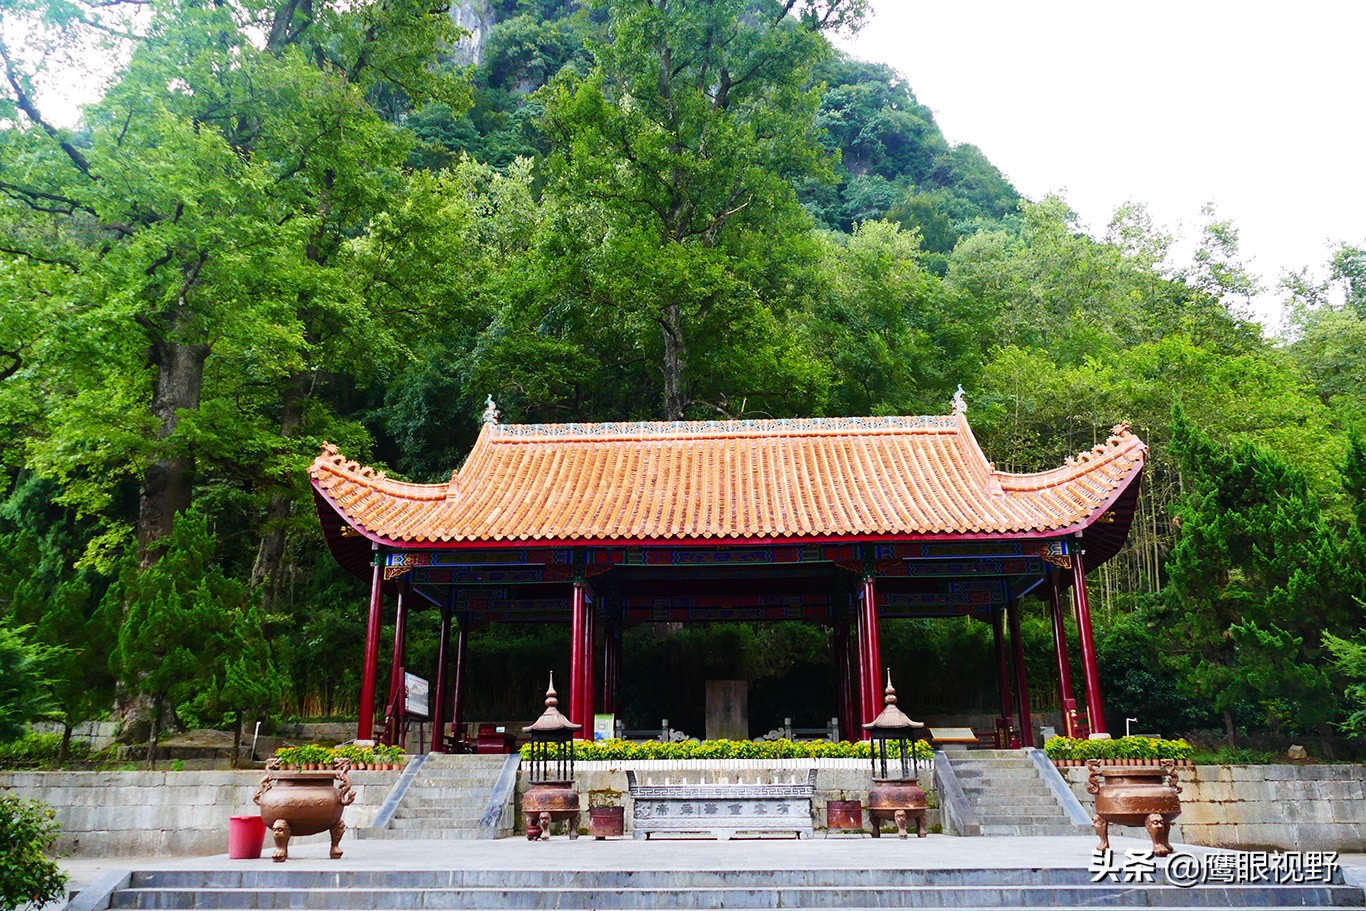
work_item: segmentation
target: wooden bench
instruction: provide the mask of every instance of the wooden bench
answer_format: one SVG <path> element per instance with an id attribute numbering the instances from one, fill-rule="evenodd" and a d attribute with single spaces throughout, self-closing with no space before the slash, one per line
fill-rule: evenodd
<path id="1" fill-rule="evenodd" d="M 647 839 L 652 834 L 709 833 L 721 840 L 727 840 L 739 833 L 795 833 L 799 839 L 813 837 L 811 802 L 815 786 L 817 770 L 809 769 L 806 783 L 692 783 L 640 784 L 633 769 L 627 771 L 629 791 L 633 799 L 633 836 L 638 839 Z"/>

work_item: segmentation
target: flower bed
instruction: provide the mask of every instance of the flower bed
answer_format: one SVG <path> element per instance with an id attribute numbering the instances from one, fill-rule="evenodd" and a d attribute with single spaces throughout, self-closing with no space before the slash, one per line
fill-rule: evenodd
<path id="1" fill-rule="evenodd" d="M 1045 754 L 1059 766 L 1081 766 L 1093 758 L 1109 764 L 1142 765 L 1155 765 L 1164 760 L 1175 760 L 1184 764 L 1191 754 L 1193 746 L 1183 739 L 1171 740 L 1141 737 L 1127 737 L 1104 740 L 1096 740 L 1053 737 L 1044 744 Z"/>
<path id="2" fill-rule="evenodd" d="M 871 745 L 867 742 L 789 741 L 784 739 L 769 741 L 728 740 L 724 739 L 670 743 L 654 741 L 636 742 L 613 739 L 579 743 L 575 747 L 575 759 L 580 761 L 684 760 L 825 758 L 870 758 Z M 918 759 L 927 760 L 933 758 L 933 748 L 927 740 L 914 743 L 914 752 Z M 523 759 L 529 758 L 530 746 L 522 746 Z"/>
<path id="3" fill-rule="evenodd" d="M 374 747 L 365 747 L 349 744 L 336 747 L 313 745 L 279 748 L 274 754 L 284 770 L 329 768 L 337 759 L 347 759 L 356 770 L 376 769 L 402 769 L 407 758 L 402 747 L 378 745 Z"/>

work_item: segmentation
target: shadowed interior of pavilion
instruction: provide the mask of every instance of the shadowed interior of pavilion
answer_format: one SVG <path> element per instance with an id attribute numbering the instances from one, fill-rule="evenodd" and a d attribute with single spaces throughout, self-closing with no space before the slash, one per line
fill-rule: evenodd
<path id="1" fill-rule="evenodd" d="M 406 619 L 415 608 L 438 612 L 441 630 L 432 700 L 442 729 L 466 719 L 468 633 L 486 623 L 559 623 L 570 630 L 566 714 L 591 736 L 594 712 L 618 712 L 625 632 L 642 624 L 801 621 L 827 628 L 833 655 L 829 704 L 844 738 L 856 737 L 880 707 L 881 622 L 894 618 L 970 617 L 992 626 L 1004 716 L 1014 716 L 1024 745 L 1032 740 L 1019 630 L 1020 599 L 1042 597 L 1052 618 L 1065 726 L 1070 734 L 1105 731 L 1084 573 L 1113 556 L 1124 543 L 1136 504 L 1147 447 L 1122 424 L 1104 442 L 1050 471 L 1028 474 L 999 473 L 980 451 L 958 397 L 949 416 L 558 425 L 500 425 L 491 401 L 478 439 L 465 463 L 445 484 L 412 484 L 391 479 L 326 447 L 310 469 L 318 512 L 330 550 L 345 569 L 372 582 L 357 738 L 375 737 L 374 710 L 398 712 L 394 689 L 382 702 L 376 692 L 385 602 L 396 605 L 390 680 L 402 679 Z M 1074 693 L 1062 624 L 1065 611 L 1075 615 L 1083 676 Z"/>

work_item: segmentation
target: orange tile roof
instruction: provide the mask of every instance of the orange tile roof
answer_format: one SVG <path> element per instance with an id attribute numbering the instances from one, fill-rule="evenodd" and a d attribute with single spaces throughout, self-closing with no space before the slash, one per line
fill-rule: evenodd
<path id="1" fill-rule="evenodd" d="M 346 459 L 327 443 L 309 470 L 314 488 L 351 526 L 373 540 L 403 546 L 456 546 L 463 542 L 685 543 L 726 540 L 947 535 L 1058 534 L 1090 525 L 1141 472 L 1147 447 L 1122 424 L 1106 442 L 1052 470 L 1033 474 L 1000 473 L 985 459 L 963 414 L 939 416 L 808 419 L 747 421 L 517 425 L 485 424 L 464 466 L 444 484 L 403 483 Z"/>

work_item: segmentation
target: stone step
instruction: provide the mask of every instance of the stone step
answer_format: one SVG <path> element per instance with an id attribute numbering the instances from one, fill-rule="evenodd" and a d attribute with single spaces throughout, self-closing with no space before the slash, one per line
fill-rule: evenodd
<path id="1" fill-rule="evenodd" d="M 990 792 L 986 792 L 973 802 L 980 807 L 992 806 L 1029 807 L 1046 807 L 1054 809 L 1059 807 L 1057 800 L 1050 794 L 1041 795 L 1035 794 L 1012 796 L 997 795 Z"/>
<path id="2" fill-rule="evenodd" d="M 1008 837 L 1027 836 L 1070 836 L 1094 834 L 1092 827 L 1076 824 L 1069 824 L 1061 822 L 1051 825 L 1011 825 L 1003 824 L 981 825 L 981 836 L 1004 836 Z"/>
<path id="3" fill-rule="evenodd" d="M 1031 827 L 1061 825 L 1073 825 L 1060 813 L 1041 814 L 1037 813 L 984 813 L 979 811 L 977 815 L 979 823 L 984 826 L 989 825 L 1025 826 Z"/>
<path id="4" fill-rule="evenodd" d="M 997 780 L 1038 780 L 1039 776 L 1037 770 L 1032 767 L 1014 767 L 998 769 L 971 768 L 961 769 L 955 767 L 954 771 L 960 782 L 966 784 L 967 782 L 984 779 Z"/>
<path id="5" fill-rule="evenodd" d="M 985 797 L 1006 798 L 1010 799 L 1042 796 L 1049 793 L 1042 782 L 1031 783 L 1014 783 L 993 785 L 989 783 L 971 788 L 964 788 L 964 792 L 970 801 L 975 802 Z"/>
<path id="6" fill-rule="evenodd" d="M 1091 875 L 1085 867 L 1006 868 L 819 868 L 763 870 L 711 869 L 682 870 L 522 869 L 374 869 L 341 871 L 294 868 L 283 865 L 260 868 L 203 870 L 175 869 L 134 872 L 131 883 L 134 888 L 163 889 L 309 889 L 334 888 L 367 889 L 550 888 L 572 887 L 597 889 L 705 887 L 802 886 L 840 887 L 845 885 L 923 887 L 1000 886 L 1091 886 Z M 1339 870 L 1333 885 L 1345 884 Z"/>
<path id="7" fill-rule="evenodd" d="M 135 888 L 118 891 L 112 898 L 112 908 L 165 909 L 364 909 L 634 909 L 657 908 L 700 909 L 976 907 L 980 908 L 1108 906 L 1194 908 L 1260 907 L 1265 905 L 1336 906 L 1361 902 L 1361 890 L 1350 886 L 1321 885 L 1272 888 L 1264 886 L 1203 886 L 1185 889 L 1169 886 L 1107 883 L 1092 885 L 979 885 L 919 886 L 867 885 L 751 887 L 628 887 L 608 890 L 571 887 L 529 888 L 471 887 L 452 889 L 395 888 L 382 891 L 359 889 L 179 889 Z"/>
<path id="8" fill-rule="evenodd" d="M 444 829 L 477 829 L 481 814 L 473 814 L 459 815 L 453 814 L 447 817 L 438 819 L 430 818 L 415 818 L 396 815 L 391 821 L 390 826 L 391 830 L 411 830 L 432 831 Z"/>
<path id="9" fill-rule="evenodd" d="M 364 839 L 401 840 L 476 840 L 482 836 L 477 829 L 433 829 L 429 828 L 419 829 L 399 829 L 395 828 L 377 829 L 359 829 L 356 837 Z"/>
<path id="10" fill-rule="evenodd" d="M 486 788 L 448 788 L 442 787 L 420 788 L 410 788 L 404 798 L 404 804 L 410 800 L 435 801 L 448 801 L 466 798 L 478 795 L 486 799 L 493 786 L 491 782 Z"/>
<path id="11" fill-rule="evenodd" d="M 473 801 L 468 803 L 452 804 L 441 806 L 421 806 L 417 805 L 409 806 L 406 802 L 397 809 L 395 817 L 439 819 L 457 816 L 481 816 L 486 804 L 481 801 Z"/>
<path id="12" fill-rule="evenodd" d="M 418 775 L 411 785 L 415 787 L 427 787 L 431 786 L 450 787 L 479 787 L 491 785 L 497 780 L 497 775 L 484 775 L 440 775 L 432 776 Z"/>

